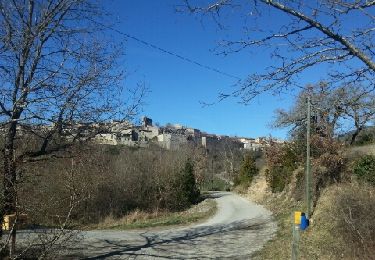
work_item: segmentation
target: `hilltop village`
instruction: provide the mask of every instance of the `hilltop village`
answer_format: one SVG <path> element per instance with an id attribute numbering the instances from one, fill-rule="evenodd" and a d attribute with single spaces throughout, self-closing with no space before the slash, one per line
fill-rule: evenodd
<path id="1" fill-rule="evenodd" d="M 134 125 L 127 122 L 112 122 L 105 132 L 96 135 L 93 140 L 97 143 L 111 145 L 123 145 L 135 147 L 148 147 L 151 143 L 156 144 L 168 150 L 177 150 L 182 146 L 190 143 L 208 148 L 225 142 L 225 143 L 237 148 L 249 150 L 261 150 L 272 142 L 282 142 L 282 141 L 274 138 L 258 137 L 259 138 L 237 137 L 233 137 L 222 135 L 210 134 L 197 129 L 183 126 L 179 124 L 168 124 L 165 126 L 159 126 L 153 125 L 152 119 L 147 117 L 142 117 L 142 125 Z"/>

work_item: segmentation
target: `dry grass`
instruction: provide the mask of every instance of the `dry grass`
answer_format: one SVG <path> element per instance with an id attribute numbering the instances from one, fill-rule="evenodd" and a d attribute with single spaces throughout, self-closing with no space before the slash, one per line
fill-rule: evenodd
<path id="1" fill-rule="evenodd" d="M 315 252 L 314 248 L 319 248 L 318 254 L 315 259 L 319 259 L 320 255 L 324 255 L 328 259 L 375 259 L 375 188 L 365 184 L 350 183 L 352 184 L 345 184 L 335 185 L 326 190 L 322 195 L 314 215 L 314 224 L 311 229 L 311 236 L 305 235 L 305 247 L 307 252 Z"/>
<path id="2" fill-rule="evenodd" d="M 302 209 L 301 204 L 293 200 L 289 200 L 284 194 L 280 196 L 267 196 L 263 198 L 262 204 L 267 208 L 273 212 L 278 224 L 278 228 L 277 235 L 270 241 L 265 245 L 263 249 L 255 254 L 252 259 L 291 259 L 291 243 L 292 239 L 291 224 L 291 216 L 292 212 Z"/>
<path id="3" fill-rule="evenodd" d="M 370 145 L 356 146 L 350 146 L 346 151 L 346 153 L 347 157 L 352 158 L 356 158 L 362 155 L 375 155 L 375 144 L 368 144 Z"/>
<path id="4" fill-rule="evenodd" d="M 84 228 L 85 229 L 117 229 L 121 230 L 141 228 L 157 227 L 161 226 L 178 225 L 183 225 L 205 220 L 211 216 L 216 212 L 216 202 L 211 199 L 207 199 L 202 202 L 185 211 L 177 212 L 160 211 L 148 212 L 143 211 L 139 210 L 135 210 L 125 216 L 121 218 L 115 218 L 111 216 L 106 217 L 103 221 L 96 225 L 91 225 Z"/>
<path id="5" fill-rule="evenodd" d="M 305 231 L 301 233 L 301 237 L 299 249 L 299 259 L 375 259 L 375 216 L 375 191 L 374 187 L 363 185 L 354 184 L 343 184 L 331 186 L 324 191 L 319 200 L 313 216 L 311 226 Z M 291 259 L 291 254 L 292 230 L 291 215 L 293 211 L 304 209 L 302 202 L 297 202 L 290 198 L 285 193 L 278 196 L 272 195 L 265 196 L 263 201 L 258 201 L 273 212 L 278 222 L 278 232 L 276 237 L 271 241 L 267 243 L 263 249 L 254 256 L 254 259 Z"/>

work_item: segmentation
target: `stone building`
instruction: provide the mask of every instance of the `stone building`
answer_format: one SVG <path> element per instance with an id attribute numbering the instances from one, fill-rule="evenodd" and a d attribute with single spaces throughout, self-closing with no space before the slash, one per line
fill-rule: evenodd
<path id="1" fill-rule="evenodd" d="M 178 150 L 180 147 L 188 142 L 186 136 L 182 135 L 172 134 L 167 133 L 163 133 L 163 134 L 158 135 L 158 142 L 160 146 L 166 149 L 171 150 Z"/>

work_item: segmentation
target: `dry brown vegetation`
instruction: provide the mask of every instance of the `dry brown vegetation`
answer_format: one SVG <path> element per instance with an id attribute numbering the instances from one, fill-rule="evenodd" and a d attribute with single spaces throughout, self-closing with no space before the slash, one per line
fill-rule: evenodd
<path id="1" fill-rule="evenodd" d="M 214 200 L 210 199 L 207 199 L 194 206 L 184 211 L 172 212 L 164 210 L 148 212 L 137 209 L 120 218 L 116 218 L 111 215 L 107 216 L 104 220 L 97 224 L 85 227 L 85 229 L 117 229 L 121 230 L 128 229 L 141 228 L 148 227 L 146 228 L 155 227 L 175 225 L 188 224 L 194 222 L 201 221 L 213 215 L 216 211 L 216 204 Z"/>
<path id="2" fill-rule="evenodd" d="M 96 223 L 110 216 L 118 218 L 136 209 L 146 211 L 171 210 L 182 210 L 198 200 L 198 191 L 193 182 L 189 188 L 194 189 L 192 198 L 186 189 L 186 176 L 185 167 L 190 154 L 185 150 L 178 152 L 171 152 L 155 147 L 148 149 L 133 149 L 125 147 L 103 146 L 75 146 L 69 153 L 65 152 L 59 156 L 50 157 L 27 163 L 23 170 L 23 179 L 18 196 L 23 212 L 29 214 L 31 223 L 47 225 L 55 225 L 69 214 L 73 224 L 79 224 Z"/>
<path id="3" fill-rule="evenodd" d="M 186 147 L 178 151 L 170 151 L 154 146 L 145 149 L 116 146 L 109 146 L 83 143 L 75 145 L 60 151 L 37 157 L 31 157 L 24 161 L 18 171 L 17 194 L 18 214 L 26 214 L 28 219 L 26 228 L 32 233 L 37 232 L 38 239 L 21 240 L 16 252 L 24 256 L 35 255 L 36 257 L 45 256 L 52 257 L 49 253 L 57 253 L 62 248 L 62 244 L 68 241 L 74 234 L 70 229 L 77 229 L 87 226 L 94 227 L 105 220 L 110 218 L 117 221 L 133 212 L 141 212 L 148 216 L 162 216 L 164 223 L 161 225 L 193 222 L 212 213 L 186 215 L 178 213 L 188 208 L 199 201 L 200 193 L 195 181 L 194 168 L 196 148 Z M 8 251 L 5 242 L 0 250 Z M 4 238 L 9 238 L 10 232 L 5 232 Z M 43 232 L 44 228 L 53 232 Z"/>
<path id="4" fill-rule="evenodd" d="M 374 259 L 375 243 L 375 187 L 369 183 L 356 178 L 353 174 L 353 163 L 359 158 L 352 153 L 344 151 L 331 144 L 332 149 L 329 149 L 314 161 L 314 184 L 319 184 L 319 180 L 324 180 L 324 184 L 319 191 L 315 190 L 315 202 L 311 225 L 307 231 L 301 233 L 301 238 L 299 246 L 299 259 Z M 256 259 L 291 259 L 292 225 L 292 213 L 296 211 L 305 210 L 304 199 L 304 173 L 303 168 L 298 168 L 292 174 L 290 181 L 282 192 L 272 193 L 270 189 L 255 190 L 259 183 L 264 182 L 266 177 L 263 170 L 249 190 L 250 199 L 256 198 L 258 203 L 264 204 L 274 213 L 278 221 L 279 228 L 277 237 L 266 245 L 264 249 L 257 255 Z M 263 196 L 259 196 L 259 192 L 263 192 Z M 342 178 L 332 178 L 338 176 Z"/>

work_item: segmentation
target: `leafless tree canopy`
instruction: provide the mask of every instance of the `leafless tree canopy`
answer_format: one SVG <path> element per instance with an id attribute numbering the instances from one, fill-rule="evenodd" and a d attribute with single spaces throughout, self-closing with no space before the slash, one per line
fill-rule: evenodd
<path id="1" fill-rule="evenodd" d="M 21 136 L 23 142 L 31 136 L 38 137 L 42 144 L 39 149 L 44 153 L 50 140 L 55 136 L 67 135 L 67 129 L 76 129 L 69 134 L 75 135 L 68 140 L 75 140 L 81 138 L 80 126 L 91 125 L 112 119 L 121 120 L 129 119 L 138 111 L 144 92 L 143 84 L 130 90 L 123 86 L 124 72 L 120 65 L 120 59 L 123 53 L 122 43 L 110 38 L 108 31 L 107 16 L 99 0 L 0 0 L 0 114 L 1 134 L 4 140 L 2 149 L 4 153 L 4 205 L 0 215 L 17 213 L 17 167 L 22 161 L 20 148 L 18 140 Z"/>
<path id="2" fill-rule="evenodd" d="M 326 71 L 325 80 L 331 85 L 343 85 L 355 82 L 372 89 L 374 84 L 375 65 L 374 61 L 375 1 L 361 0 L 350 1 L 340 0 L 307 1 L 295 0 L 259 0 L 247 1 L 225 0 L 216 1 L 201 5 L 202 1 L 185 0 L 185 7 L 189 12 L 208 14 L 221 26 L 221 17 L 233 15 L 246 17 L 247 21 L 246 28 L 247 33 L 240 39 L 231 39 L 222 42 L 219 47 L 219 52 L 225 54 L 247 50 L 269 50 L 272 58 L 272 65 L 266 68 L 261 68 L 261 72 L 251 75 L 247 79 L 240 83 L 238 89 L 232 93 L 222 94 L 221 98 L 234 95 L 240 97 L 246 103 L 256 96 L 267 91 L 278 92 L 295 87 L 303 87 L 298 85 L 298 77 L 313 67 L 317 67 Z M 272 29 L 263 24 L 265 15 L 272 20 Z"/>
<path id="3" fill-rule="evenodd" d="M 118 116 L 126 107 L 119 102 L 119 97 L 123 89 L 120 85 L 123 72 L 119 68 L 118 58 L 123 53 L 121 44 L 111 43 L 103 28 L 97 26 L 94 20 L 106 18 L 99 6 L 92 1 L 76 0 L 31 1 L 0 1 L 0 53 L 1 57 L 0 64 L 1 117 L 2 121 L 16 120 L 20 123 L 30 122 L 39 124 L 57 122 L 94 122 L 100 119 Z"/>
<path id="4" fill-rule="evenodd" d="M 339 132 L 339 130 L 350 130 L 354 129 L 350 142 L 352 145 L 358 135 L 375 117 L 375 97 L 373 92 L 367 92 L 365 87 L 354 85 L 347 85 L 333 89 L 329 87 L 326 83 L 322 82 L 314 85 L 308 85 L 298 96 L 293 107 L 288 111 L 282 109 L 276 110 L 276 119 L 273 126 L 277 128 L 291 127 L 291 133 L 297 129 L 306 126 L 307 97 L 309 96 L 311 100 L 314 126 L 318 129 L 318 133 L 328 137 L 335 137 Z"/>
<path id="5" fill-rule="evenodd" d="M 274 123 L 274 127 L 293 127 L 292 131 L 296 128 L 305 126 L 307 115 L 307 97 L 310 97 L 312 105 L 312 112 L 315 124 L 327 130 L 325 134 L 326 134 L 332 137 L 339 124 L 339 120 L 343 115 L 343 107 L 347 105 L 343 98 L 347 97 L 342 89 L 333 92 L 325 83 L 322 82 L 318 84 L 306 86 L 304 91 L 301 91 L 297 98 L 296 98 L 294 106 L 288 111 L 282 109 L 276 110 L 276 119 Z"/>

